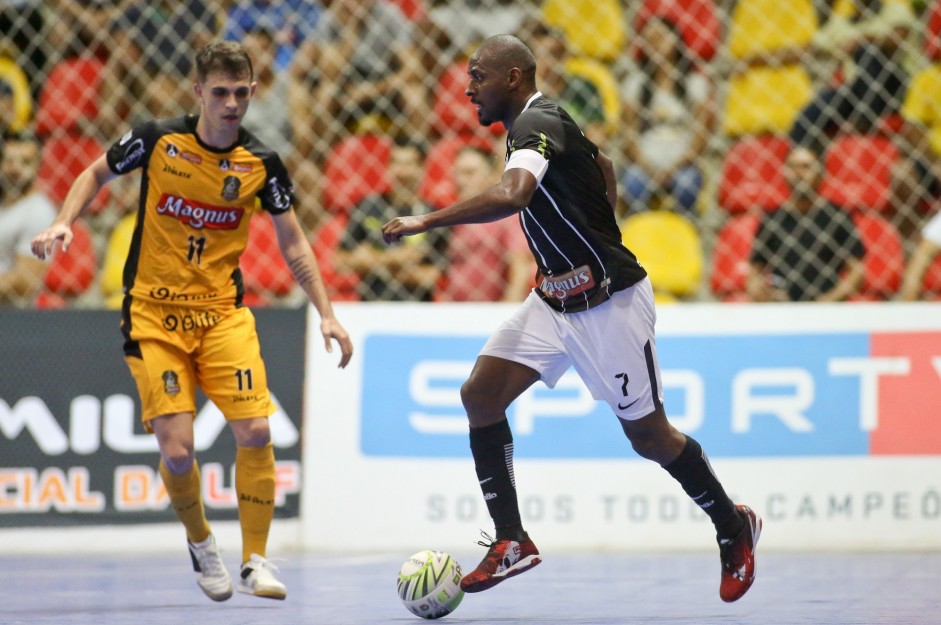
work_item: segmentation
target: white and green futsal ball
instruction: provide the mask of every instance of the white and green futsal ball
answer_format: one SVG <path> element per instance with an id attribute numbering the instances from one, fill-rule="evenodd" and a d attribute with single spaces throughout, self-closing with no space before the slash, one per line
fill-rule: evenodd
<path id="1" fill-rule="evenodd" d="M 436 619 L 447 615 L 455 610 L 463 599 L 464 593 L 459 586 L 462 575 L 460 565 L 449 554 L 432 550 L 423 550 L 411 556 L 404 562 L 399 571 L 397 585 L 398 594 L 404 606 L 415 615 L 428 619 Z"/>

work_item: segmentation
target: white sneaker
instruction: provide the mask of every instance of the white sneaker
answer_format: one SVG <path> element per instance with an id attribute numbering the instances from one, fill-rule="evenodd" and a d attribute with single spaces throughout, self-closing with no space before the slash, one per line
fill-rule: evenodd
<path id="1" fill-rule="evenodd" d="M 258 554 L 251 554 L 250 560 L 242 565 L 238 586 L 239 592 L 266 598 L 282 600 L 286 597 L 286 586 L 276 578 L 277 567 Z"/>
<path id="2" fill-rule="evenodd" d="M 223 601 L 229 599 L 233 593 L 233 586 L 232 581 L 223 563 L 213 535 L 210 535 L 207 539 L 199 543 L 194 543 L 187 541 L 198 585 L 209 598 L 215 601 Z"/>

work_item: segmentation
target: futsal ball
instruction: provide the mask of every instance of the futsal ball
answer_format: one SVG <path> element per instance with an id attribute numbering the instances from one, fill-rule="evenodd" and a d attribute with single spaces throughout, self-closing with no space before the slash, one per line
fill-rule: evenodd
<path id="1" fill-rule="evenodd" d="M 464 594 L 459 585 L 462 575 L 460 565 L 447 553 L 431 550 L 423 550 L 413 555 L 403 563 L 399 571 L 397 585 L 398 594 L 404 606 L 415 615 L 428 619 L 437 619 L 454 611 L 462 601 Z"/>

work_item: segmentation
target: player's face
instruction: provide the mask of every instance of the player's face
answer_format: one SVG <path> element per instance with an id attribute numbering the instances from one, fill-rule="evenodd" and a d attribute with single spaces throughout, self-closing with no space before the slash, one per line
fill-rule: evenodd
<path id="1" fill-rule="evenodd" d="M 212 126 L 221 129 L 236 130 L 245 114 L 256 87 L 256 83 L 250 81 L 248 77 L 236 78 L 224 72 L 212 72 L 207 76 L 205 81 L 201 83 L 197 82 L 195 90 L 200 102 L 201 117 L 205 118 L 206 122 Z"/>
<path id="2" fill-rule="evenodd" d="M 4 147 L 2 157 L 0 161 L 0 177 L 2 177 L 2 186 L 8 189 L 23 193 L 29 189 L 36 177 L 39 163 L 39 146 L 33 141 L 8 141 Z"/>
<path id="3" fill-rule="evenodd" d="M 470 58 L 468 70 L 469 81 L 465 93 L 476 107 L 479 123 L 485 127 L 504 119 L 506 111 L 506 100 L 505 77 L 498 72 L 488 60 L 483 59 L 476 53 Z"/>

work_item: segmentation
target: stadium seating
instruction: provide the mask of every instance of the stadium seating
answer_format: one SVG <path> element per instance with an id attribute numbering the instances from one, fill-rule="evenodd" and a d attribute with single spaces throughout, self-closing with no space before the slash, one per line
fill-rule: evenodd
<path id="1" fill-rule="evenodd" d="M 880 215 L 870 212 L 854 214 L 853 219 L 862 239 L 866 252 L 863 261 L 865 268 L 864 280 L 859 295 L 853 300 L 874 301 L 889 299 L 897 292 L 901 285 L 905 261 L 900 235 L 894 226 Z"/>
<path id="2" fill-rule="evenodd" d="M 715 243 L 710 280 L 710 289 L 714 296 L 723 301 L 740 301 L 746 299 L 746 281 L 753 242 L 760 223 L 760 217 L 753 213 L 732 215 L 720 229 Z"/>
<path id="3" fill-rule="evenodd" d="M 351 272 L 337 272 L 335 265 L 335 253 L 339 247 L 342 236 L 347 224 L 347 215 L 341 214 L 327 217 L 317 230 L 312 245 L 328 294 L 333 301 L 359 301 L 358 288 L 360 278 Z"/>
<path id="4" fill-rule="evenodd" d="M 381 135 L 353 135 L 340 140 L 332 149 L 325 162 L 325 172 L 324 205 L 331 212 L 347 212 L 356 204 L 369 194 L 386 192 L 390 186 L 387 171 L 391 153 L 392 139 Z"/>
<path id="5" fill-rule="evenodd" d="M 685 217 L 669 211 L 656 210 L 634 214 L 626 219 L 621 227 L 623 243 L 632 251 L 647 270 L 655 293 L 661 293 L 678 298 L 688 297 L 694 294 L 699 284 L 703 267 L 703 252 L 700 237 L 693 224 Z"/>
<path id="6" fill-rule="evenodd" d="M 934 61 L 941 60 L 941 0 L 935 0 L 929 11 L 926 12 L 927 18 L 926 23 L 924 47 L 925 55 L 929 60 Z"/>
<path id="7" fill-rule="evenodd" d="M 826 153 L 825 162 L 826 171 L 820 194 L 831 201 L 849 210 L 868 210 L 886 211 L 889 207 L 891 174 L 893 166 L 899 157 L 897 148 L 891 140 L 882 136 L 845 135 L 836 139 Z"/>
<path id="8" fill-rule="evenodd" d="M 20 66 L 10 58 L 0 57 L 0 80 L 7 84 L 13 92 L 13 114 L 10 124 L 10 131 L 21 131 L 27 126 L 32 115 L 32 100 L 27 76 Z"/>
<path id="9" fill-rule="evenodd" d="M 67 134 L 49 136 L 44 142 L 39 167 L 38 178 L 53 203 L 60 204 L 65 198 L 76 177 L 89 165 L 102 154 L 104 149 L 98 141 L 89 136 Z M 110 190 L 106 185 L 89 206 L 88 213 L 93 214 L 100 212 L 108 203 L 110 196 Z"/>
<path id="10" fill-rule="evenodd" d="M 755 136 L 738 139 L 725 156 L 718 188 L 718 202 L 723 209 L 731 213 L 740 213 L 755 209 L 772 210 L 780 206 L 789 195 L 789 190 L 783 173 L 784 165 L 791 145 L 788 140 L 772 136 Z"/>
<path id="11" fill-rule="evenodd" d="M 713 0 L 645 0 L 637 11 L 634 21 L 634 33 L 640 32 L 652 17 L 666 17 L 678 26 L 685 42 L 690 51 L 704 61 L 712 60 L 721 43 L 722 27 Z"/>
<path id="12" fill-rule="evenodd" d="M 80 132 L 80 120 L 95 120 L 98 115 L 101 77 L 104 65 L 103 61 L 93 57 L 88 58 L 78 57 L 64 59 L 56 64 L 50 71 L 41 91 L 36 116 L 36 132 L 41 135 L 48 135 L 60 132 Z"/>
<path id="13" fill-rule="evenodd" d="M 596 88 L 600 97 L 605 119 L 605 126 L 608 132 L 616 132 L 621 116 L 621 103 L 619 87 L 611 70 L 604 64 L 590 57 L 570 57 L 565 64 L 565 71 L 572 76 L 580 78 L 587 81 Z"/>
<path id="14" fill-rule="evenodd" d="M 249 236 L 246 248 L 239 261 L 245 291 L 243 302 L 250 306 L 267 306 L 278 298 L 288 295 L 294 286 L 295 281 L 281 254 L 273 221 L 267 213 L 252 216 L 249 226 Z"/>
<path id="15" fill-rule="evenodd" d="M 543 18 L 546 24 L 559 30 L 564 34 L 570 51 L 576 55 L 583 55 L 607 62 L 613 61 L 623 52 L 627 37 L 625 30 L 626 19 L 621 3 L 617 0 L 545 0 L 542 6 Z"/>
<path id="16" fill-rule="evenodd" d="M 493 140 L 479 135 L 454 135 L 440 139 L 430 147 L 425 162 L 425 170 L 421 185 L 420 194 L 423 199 L 431 205 L 439 208 L 454 203 L 457 199 L 457 193 L 452 176 L 452 172 L 454 160 L 462 148 L 472 146 L 488 152 L 493 149 Z"/>
<path id="17" fill-rule="evenodd" d="M 94 280 L 98 269 L 96 256 L 91 234 L 86 225 L 79 221 L 72 225 L 73 239 L 66 253 L 59 248 L 54 253 L 44 276 L 43 287 L 37 297 L 35 304 L 37 308 L 62 308 L 87 290 Z"/>
<path id="18" fill-rule="evenodd" d="M 930 301 L 941 300 L 941 254 L 939 254 L 925 272 L 922 282 L 922 290 L 921 299 Z"/>
<path id="19" fill-rule="evenodd" d="M 757 65 L 730 79 L 725 107 L 724 128 L 727 135 L 734 136 L 767 132 L 783 133 L 789 130 L 797 114 L 812 95 L 811 79 L 804 67 L 796 65 L 774 66 Z M 807 46 L 818 26 L 816 13 L 811 0 L 794 0 L 788 3 L 777 0 L 741 0 L 735 4 L 729 31 L 728 47 L 732 59 L 744 59 L 779 50 Z"/>

